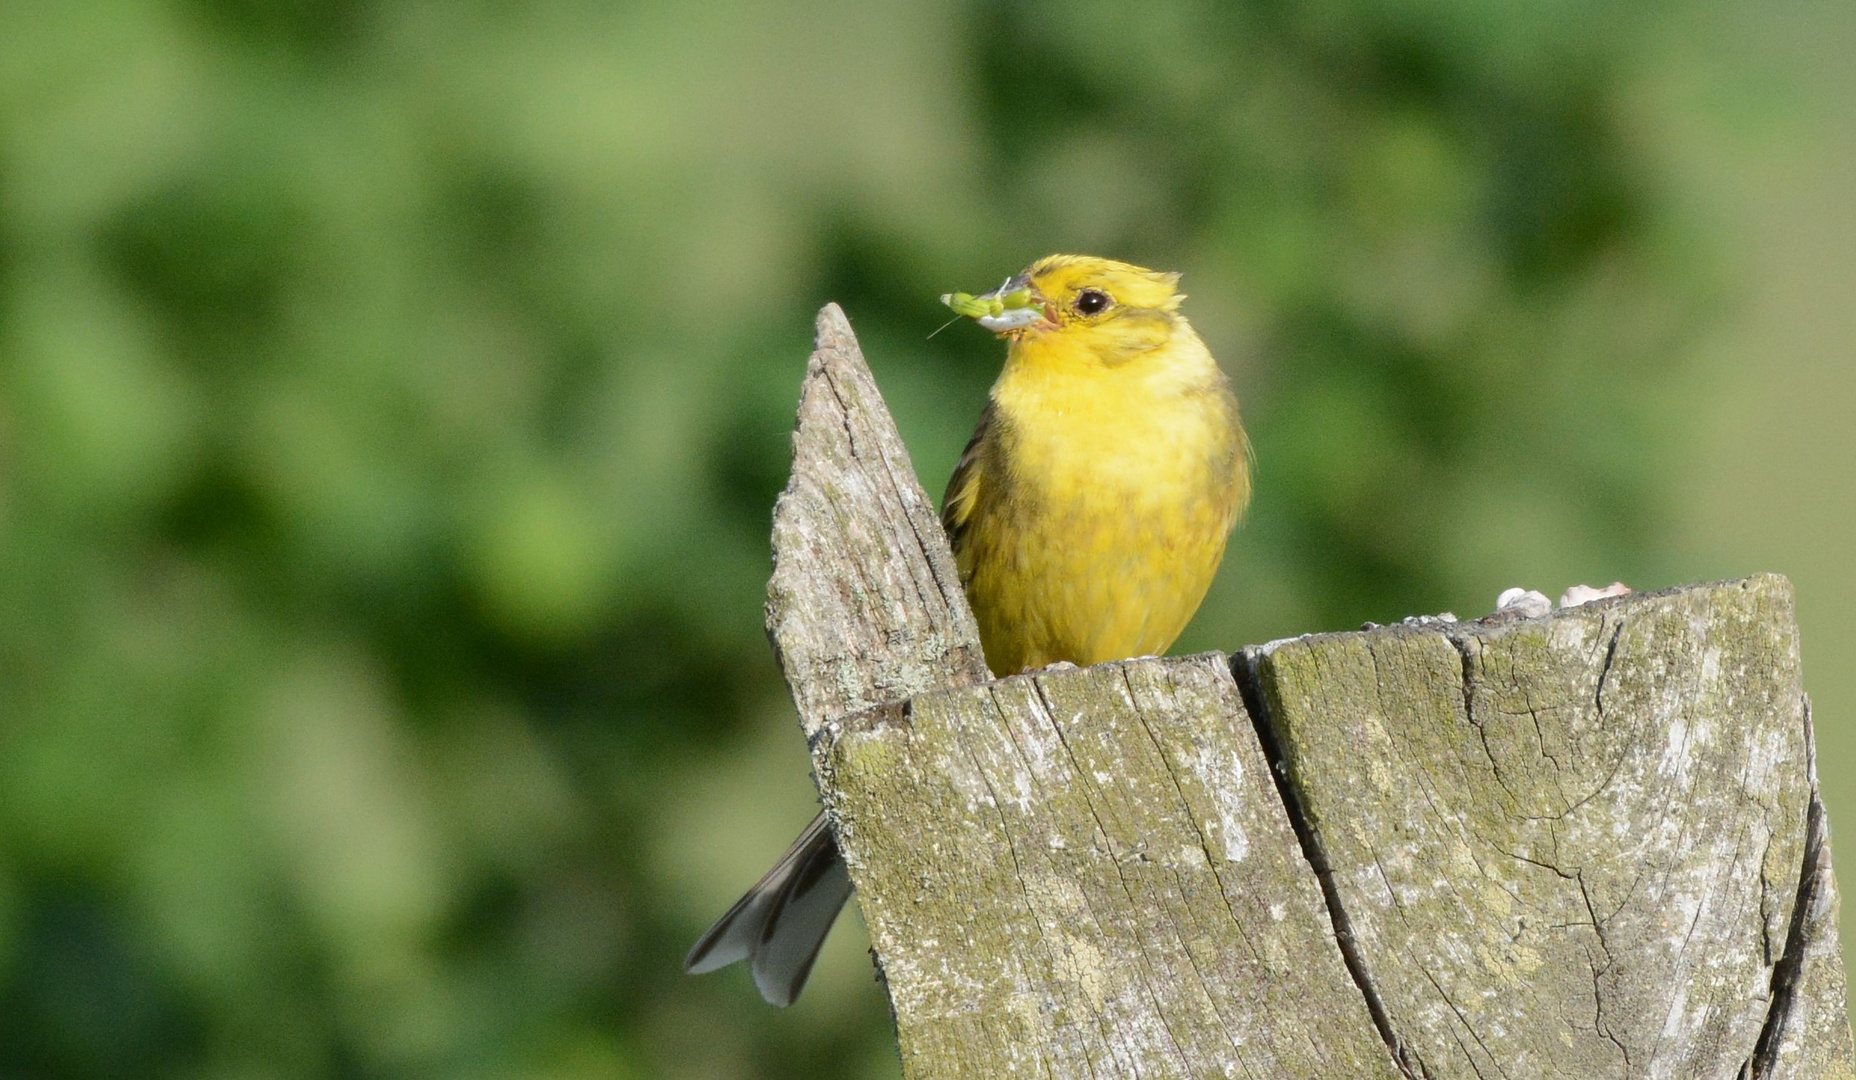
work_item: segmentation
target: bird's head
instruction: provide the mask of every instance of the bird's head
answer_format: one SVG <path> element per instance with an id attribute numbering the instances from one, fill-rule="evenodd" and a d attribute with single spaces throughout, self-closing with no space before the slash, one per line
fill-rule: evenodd
<path id="1" fill-rule="evenodd" d="M 1072 343 L 1106 357 L 1127 357 L 1166 343 L 1184 322 L 1176 312 L 1183 297 L 1177 290 L 1179 274 L 1154 271 L 1118 261 L 1089 256 L 1055 255 L 1043 258 L 993 291 L 981 294 L 951 293 L 940 298 L 952 310 L 1013 341 L 1052 338 Z"/>

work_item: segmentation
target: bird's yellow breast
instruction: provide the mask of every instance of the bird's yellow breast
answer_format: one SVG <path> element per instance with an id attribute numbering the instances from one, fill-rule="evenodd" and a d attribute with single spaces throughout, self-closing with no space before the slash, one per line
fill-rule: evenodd
<path id="1" fill-rule="evenodd" d="M 1062 660 L 1087 664 L 1163 652 L 1183 629 L 1205 595 L 1248 494 L 1247 458 L 1235 400 L 1211 356 L 1183 319 L 1174 319 L 1154 341 L 1130 349 L 1126 336 L 1096 340 L 1077 334 L 1028 335 L 1015 341 L 991 397 L 990 418 L 975 443 L 972 479 L 957 536 L 957 555 L 991 668 L 1003 675 Z"/>

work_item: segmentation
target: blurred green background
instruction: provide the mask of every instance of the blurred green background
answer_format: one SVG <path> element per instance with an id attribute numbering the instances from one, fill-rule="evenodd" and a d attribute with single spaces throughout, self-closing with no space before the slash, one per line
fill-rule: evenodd
<path id="1" fill-rule="evenodd" d="M 1501 588 L 1625 580 L 1642 588 L 1774 569 L 1796 581 L 1833 819 L 1856 820 L 1856 558 L 1856 64 L 1856 7 L 1843 0 L 1611 4 L 1590 0 L 1259 0 L 1221 5 L 341 0 L 0 3 L 0 1076 L 27 1078 L 894 1077 L 886 1007 L 849 918 L 793 1010 L 762 1007 L 740 970 L 691 980 L 677 970 L 683 949 L 810 816 L 805 754 L 760 627 L 769 521 L 816 306 L 846 306 L 931 491 L 938 494 L 998 367 L 1000 345 L 966 324 L 935 336 L 941 291 L 988 287 L 1042 253 L 1080 249 L 1184 271 L 1191 315 L 1238 384 L 1260 462 L 1256 509 L 1182 649 L 1224 647 L 1423 612 L 1485 613 Z"/>

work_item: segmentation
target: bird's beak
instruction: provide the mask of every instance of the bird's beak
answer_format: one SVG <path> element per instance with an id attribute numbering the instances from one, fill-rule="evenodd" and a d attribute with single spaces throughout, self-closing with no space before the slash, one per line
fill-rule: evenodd
<path id="1" fill-rule="evenodd" d="M 1046 316 L 1047 308 L 1045 301 L 1030 285 L 1026 276 L 1021 275 L 1010 279 L 993 291 L 977 295 L 962 293 L 943 294 L 941 301 L 958 314 L 976 320 L 981 326 L 998 333 L 1003 333 L 1023 328 Z"/>

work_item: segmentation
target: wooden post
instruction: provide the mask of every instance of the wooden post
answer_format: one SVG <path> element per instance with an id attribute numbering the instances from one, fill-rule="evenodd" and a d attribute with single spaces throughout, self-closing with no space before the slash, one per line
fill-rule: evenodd
<path id="1" fill-rule="evenodd" d="M 815 768 L 893 1006 L 906 1077 L 1487 1077 L 1854 1078 L 1826 819 L 1817 790 L 1789 585 L 1776 575 L 1609 600 L 1539 617 L 1420 623 L 1284 641 L 1238 654 L 1138 660 L 987 681 L 951 557 L 840 311 L 825 309 L 802 403 L 793 481 L 777 512 L 769 626 L 805 720 Z"/>

